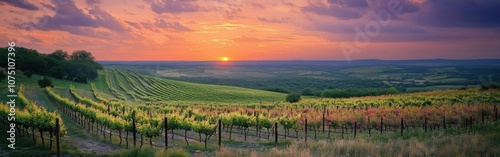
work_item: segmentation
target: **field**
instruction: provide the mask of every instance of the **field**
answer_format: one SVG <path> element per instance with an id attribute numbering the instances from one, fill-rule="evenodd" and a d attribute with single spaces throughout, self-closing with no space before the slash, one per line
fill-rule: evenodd
<path id="1" fill-rule="evenodd" d="M 425 91 L 466 88 L 475 88 L 493 82 L 500 82 L 498 60 L 431 60 L 397 61 L 358 60 L 353 62 L 333 61 L 236 61 L 229 63 L 222 64 L 215 62 L 101 62 L 105 67 L 125 71 L 130 71 L 145 75 L 190 82 L 235 86 L 272 91 L 301 93 L 306 89 L 310 89 L 318 96 L 321 91 L 331 89 L 356 89 L 396 87 L 401 93 L 407 93 Z"/>
<path id="2" fill-rule="evenodd" d="M 90 156 L 98 155 L 125 156 L 177 155 L 228 156 L 328 156 L 335 154 L 346 156 L 452 156 L 498 156 L 500 152 L 498 148 L 500 140 L 497 103 L 500 103 L 500 90 L 480 90 L 476 88 L 453 90 L 443 90 L 419 93 L 389 95 L 336 99 L 313 97 L 303 97 L 302 101 L 295 103 L 284 102 L 286 94 L 239 87 L 192 83 L 150 76 L 133 72 L 106 68 L 98 72 L 98 77 L 86 84 L 67 81 L 53 78 L 54 88 L 39 88 L 36 81 L 43 77 L 36 74 L 29 78 L 19 74 L 18 81 L 23 83 L 23 93 L 28 101 L 44 108 L 62 119 L 67 134 L 63 135 L 62 149 L 63 154 Z M 30 152 L 22 151 L 10 152 L 4 156 L 18 153 L 29 156 L 37 154 L 54 154 L 54 147 L 50 151 L 47 143 L 42 144 L 30 133 L 40 134 L 41 130 L 32 130 L 33 126 L 25 125 L 27 134 L 19 140 L 39 146 L 24 147 Z M 364 74 L 368 71 L 379 72 L 379 66 L 369 69 L 353 69 L 343 72 Z M 474 145 L 466 144 L 458 141 L 468 141 Z M 429 79 L 441 79 L 444 77 L 434 77 Z M 306 74 L 320 74 L 314 71 Z M 50 139 L 47 134 L 43 134 L 46 139 Z M 219 139 L 223 147 L 219 149 Z"/>

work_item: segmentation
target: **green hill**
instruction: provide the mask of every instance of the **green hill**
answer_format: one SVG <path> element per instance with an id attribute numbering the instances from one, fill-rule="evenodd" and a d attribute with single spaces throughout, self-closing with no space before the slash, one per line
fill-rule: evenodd
<path id="1" fill-rule="evenodd" d="M 55 87 L 54 90 L 59 94 L 65 97 L 72 98 L 69 89 L 70 85 L 74 85 L 77 93 L 85 97 L 95 99 L 91 84 L 95 84 L 96 90 L 103 98 L 113 100 L 119 100 L 124 101 L 130 104 L 134 104 L 140 102 L 166 103 L 174 101 L 193 102 L 222 102 L 239 103 L 275 101 L 283 101 L 286 96 L 285 94 L 245 88 L 229 86 L 191 83 L 160 78 L 107 69 L 99 72 L 98 77 L 87 84 L 78 83 L 59 79 L 52 78 Z M 17 76 L 17 82 L 25 84 L 28 97 L 36 93 L 45 91 L 38 87 L 37 81 L 43 77 L 39 75 L 33 75 L 30 79 L 21 74 Z"/>

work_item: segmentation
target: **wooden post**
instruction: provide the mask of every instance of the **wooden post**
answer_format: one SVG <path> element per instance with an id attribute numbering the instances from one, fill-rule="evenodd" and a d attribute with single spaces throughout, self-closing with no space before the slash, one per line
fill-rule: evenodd
<path id="1" fill-rule="evenodd" d="M 275 122 L 275 129 L 274 127 L 275 131 L 275 144 L 279 143 L 278 142 L 278 124 L 279 123 Z"/>
<path id="2" fill-rule="evenodd" d="M 424 119 L 424 132 L 427 133 L 427 116 L 425 116 Z"/>
<path id="3" fill-rule="evenodd" d="M 404 123 L 403 118 L 402 116 L 401 121 L 401 136 L 403 136 Z"/>
<path id="4" fill-rule="evenodd" d="M 219 151 L 220 151 L 222 147 L 221 140 L 221 136 L 222 126 L 221 119 L 219 119 L 218 122 L 218 137 Z"/>
<path id="5" fill-rule="evenodd" d="M 380 133 L 383 134 L 383 117 L 381 117 L 380 122 Z"/>
<path id="6" fill-rule="evenodd" d="M 60 125 L 59 118 L 56 118 L 56 143 L 57 157 L 60 157 Z"/>
<path id="7" fill-rule="evenodd" d="M 481 111 L 481 115 L 482 119 L 481 118 L 481 123 L 484 124 L 485 118 L 484 111 L 485 110 Z"/>
<path id="8" fill-rule="evenodd" d="M 134 147 L 136 147 L 136 131 L 135 116 L 135 109 L 132 114 L 132 124 L 133 138 Z"/>
<path id="9" fill-rule="evenodd" d="M 168 121 L 167 117 L 164 117 L 164 125 L 165 139 L 165 149 L 168 149 L 168 135 L 167 137 L 168 133 Z"/>
<path id="10" fill-rule="evenodd" d="M 357 130 L 357 121 L 355 121 L 354 126 L 354 138 L 356 138 Z"/>
<path id="11" fill-rule="evenodd" d="M 498 121 L 498 109 L 496 105 L 495 106 L 495 110 L 494 108 L 495 112 L 495 121 Z"/>
<path id="12" fill-rule="evenodd" d="M 323 109 L 322 120 L 322 130 L 324 134 L 325 131 L 325 117 L 326 107 L 325 105 Z"/>
<path id="13" fill-rule="evenodd" d="M 371 124 L 370 117 L 368 117 L 368 125 L 369 137 L 371 137 Z"/>
<path id="14" fill-rule="evenodd" d="M 307 129 L 308 125 L 307 122 L 307 118 L 305 118 L 305 125 L 304 129 L 305 133 L 304 138 L 305 138 L 305 142 L 307 145 L 307 133 L 308 127 Z"/>
<path id="15" fill-rule="evenodd" d="M 259 129 L 259 120 L 258 116 L 254 111 L 254 114 L 256 118 L 256 134 L 260 140 Z"/>

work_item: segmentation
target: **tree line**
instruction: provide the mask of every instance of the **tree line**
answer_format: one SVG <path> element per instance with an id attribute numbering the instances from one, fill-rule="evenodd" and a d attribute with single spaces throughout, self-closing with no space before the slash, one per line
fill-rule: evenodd
<path id="1" fill-rule="evenodd" d="M 17 64 L 17 68 L 23 72 L 27 77 L 31 77 L 32 74 L 36 74 L 54 77 L 55 78 L 68 80 L 83 83 L 87 83 L 87 81 L 95 79 L 98 75 L 97 70 L 103 69 L 103 66 L 96 62 L 94 57 L 90 52 L 83 50 L 77 50 L 70 54 L 66 51 L 59 49 L 49 54 L 40 53 L 36 50 L 22 47 L 15 47 L 16 53 L 15 59 Z M 0 48 L 0 53 L 5 55 L 0 55 L 0 67 L 7 67 L 7 55 L 8 51 L 6 46 L 5 48 Z"/>

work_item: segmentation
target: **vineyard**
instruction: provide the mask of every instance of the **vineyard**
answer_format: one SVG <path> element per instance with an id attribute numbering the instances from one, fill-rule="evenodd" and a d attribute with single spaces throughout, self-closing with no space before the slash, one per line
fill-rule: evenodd
<path id="1" fill-rule="evenodd" d="M 103 74 L 110 93 L 104 93 L 97 88 L 95 82 L 89 83 L 91 96 L 83 94 L 82 90 L 70 85 L 61 92 L 49 87 L 45 88 L 43 93 L 57 108 L 61 113 L 48 112 L 42 107 L 30 102 L 24 95 L 23 85 L 17 96 L 25 108 L 16 113 L 19 125 L 25 135 L 29 136 L 31 132 L 34 141 L 36 128 L 42 138 L 45 131 L 52 139 L 55 128 L 55 121 L 62 113 L 90 134 L 112 144 L 128 148 L 133 147 L 141 148 L 145 145 L 157 148 L 182 148 L 199 145 L 206 151 L 218 149 L 227 145 L 231 147 L 233 142 L 241 142 L 241 145 L 256 147 L 260 145 L 272 146 L 283 141 L 300 141 L 304 143 L 323 140 L 334 141 L 345 139 L 362 139 L 374 136 L 384 136 L 411 137 L 417 132 L 430 135 L 439 132 L 456 131 L 466 133 L 474 133 L 477 127 L 498 123 L 498 110 L 497 105 L 500 101 L 500 91 L 496 90 L 482 91 L 478 89 L 436 91 L 419 93 L 339 99 L 308 98 L 296 103 L 289 103 L 282 101 L 274 101 L 272 97 L 264 97 L 258 101 L 231 101 L 232 95 L 237 100 L 243 99 L 252 90 L 234 93 L 239 88 L 192 84 L 113 70 L 105 70 Z M 0 114 L 4 116 L 9 113 L 7 105 L 1 105 Z M 62 124 L 61 136 L 68 133 Z M 64 92 L 69 92 L 69 97 L 61 96 Z M 211 93 L 221 97 L 213 98 Z M 199 101 L 185 101 L 189 99 L 195 99 Z M 210 99 L 215 101 L 201 101 Z M 269 93 L 263 92 L 257 95 Z M 219 99 L 227 99 L 227 102 Z"/>
<path id="2" fill-rule="evenodd" d="M 112 136 L 119 137 L 119 146 L 124 139 L 129 147 L 129 142 L 137 140 L 140 148 L 145 144 L 160 147 L 168 147 L 166 134 L 173 140 L 180 140 L 174 136 L 182 137 L 187 146 L 193 140 L 202 142 L 206 147 L 217 140 L 209 140 L 214 136 L 227 140 L 239 140 L 244 141 L 267 140 L 276 142 L 280 139 L 341 139 L 355 138 L 359 136 L 372 136 L 372 134 L 393 134 L 397 132 L 402 137 L 405 131 L 416 130 L 422 130 L 426 132 L 459 128 L 471 131 L 473 126 L 498 121 L 498 111 L 496 105 L 499 101 L 500 91 L 480 91 L 476 89 L 462 90 L 439 91 L 423 93 L 342 99 L 309 99 L 293 104 L 282 102 L 276 102 L 245 104 L 211 103 L 194 105 L 189 103 L 152 102 L 133 104 L 127 104 L 120 101 L 111 101 L 101 97 L 93 83 L 92 88 L 96 101 L 91 98 L 82 97 L 75 91 L 73 85 L 69 89 L 72 96 L 77 103 L 55 94 L 51 88 L 46 89 L 47 93 L 53 101 L 85 128 L 97 135 L 102 134 L 103 138 L 107 135 L 111 143 Z M 162 84 L 157 80 L 155 84 L 158 89 L 167 86 L 174 88 L 176 87 L 166 83 Z M 132 91 L 140 93 L 138 85 L 133 85 Z M 134 78 L 142 77 L 142 81 L 147 80 L 153 82 L 150 78 L 135 75 Z M 146 89 L 151 88 L 151 84 L 142 84 Z M 114 71 L 116 75 L 128 76 L 123 73 Z M 222 134 L 218 134 L 219 122 Z"/>
<path id="3" fill-rule="evenodd" d="M 25 137 L 30 138 L 35 142 L 40 139 L 43 146 L 45 144 L 45 140 L 49 140 L 49 149 L 53 150 L 53 144 L 55 136 L 59 135 L 60 137 L 64 137 L 67 133 L 66 129 L 59 114 L 53 112 L 49 112 L 43 107 L 31 102 L 25 97 L 24 92 L 24 86 L 25 85 L 21 84 L 17 95 L 21 106 L 24 108 L 15 112 L 15 125 L 16 131 L 20 133 L 21 137 Z M 0 106 L 0 123 L 3 125 L 9 125 L 9 121 L 7 118 L 12 111 L 12 109 L 6 104 L 1 103 Z M 44 137 L 44 133 L 49 133 L 49 138 L 45 135 Z M 57 122 L 60 125 L 56 125 Z M 39 135 L 36 135 L 38 131 Z"/>

